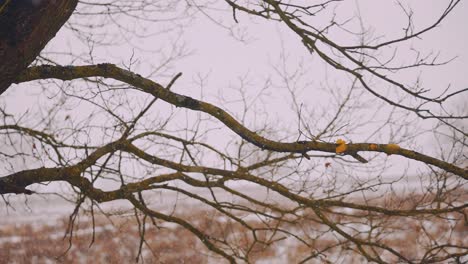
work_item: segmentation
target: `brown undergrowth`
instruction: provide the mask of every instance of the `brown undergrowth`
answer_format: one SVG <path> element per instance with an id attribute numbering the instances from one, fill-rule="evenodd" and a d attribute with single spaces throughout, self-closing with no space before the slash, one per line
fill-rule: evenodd
<path id="1" fill-rule="evenodd" d="M 109 215 L 95 214 L 94 219 L 83 211 L 75 222 L 70 241 L 70 232 L 64 238 L 69 222 L 68 216 L 53 222 L 42 221 L 20 224 L 5 224 L 0 227 L 0 263 L 129 263 L 136 262 L 141 242 L 142 244 L 139 262 L 148 263 L 224 263 L 222 259 L 207 250 L 205 246 L 187 230 L 177 224 L 150 220 L 145 221 L 144 241 L 141 240 L 142 228 L 141 216 L 137 222 L 134 214 L 130 212 Z M 234 246 L 231 250 L 239 256 L 247 256 L 250 263 L 297 263 L 310 258 L 306 263 L 362 263 L 366 260 L 357 252 L 355 245 L 348 240 L 342 238 L 321 222 L 311 209 L 306 209 L 301 212 L 300 217 L 278 220 L 267 220 L 257 215 L 240 214 L 236 215 L 251 227 L 257 228 L 255 240 L 251 232 L 242 225 L 218 213 L 200 208 L 192 207 L 178 215 L 211 237 Z M 363 240 L 372 236 L 372 240 L 391 247 L 409 259 L 419 259 L 426 254 L 437 253 L 428 250 L 438 244 L 448 243 L 462 247 L 468 246 L 468 228 L 466 220 L 461 213 L 448 213 L 444 215 L 430 215 L 410 217 L 373 215 L 348 209 L 330 208 L 324 211 L 325 215 L 344 230 L 348 230 L 355 237 Z M 389 197 L 371 202 L 377 205 L 390 207 L 409 208 L 413 206 L 409 200 L 418 200 L 414 197 L 401 199 Z M 397 258 L 382 250 L 381 257 L 390 263 L 399 262 Z M 301 240 L 291 237 L 287 232 L 299 235 Z M 437 263 L 457 263 L 444 260 Z M 263 230 L 264 227 L 269 227 L 268 231 Z M 464 251 L 455 249 L 455 253 Z"/>

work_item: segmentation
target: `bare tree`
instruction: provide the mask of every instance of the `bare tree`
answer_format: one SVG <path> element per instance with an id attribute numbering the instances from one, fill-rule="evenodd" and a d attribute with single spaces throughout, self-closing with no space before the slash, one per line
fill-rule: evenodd
<path id="1" fill-rule="evenodd" d="M 345 1 L 236 1 L 226 0 L 218 3 L 191 1 L 120 1 L 98 3 L 79 1 L 4 1 L 0 8 L 1 39 L 0 44 L 1 72 L 0 89 L 3 94 L 34 81 L 44 102 L 19 115 L 10 113 L 8 99 L 0 107 L 0 160 L 3 175 L 0 179 L 0 192 L 6 204 L 10 195 L 46 195 L 27 186 L 64 182 L 71 188 L 61 194 L 75 201 L 76 206 L 66 231 L 71 243 L 77 217 L 89 211 L 93 219 L 103 203 L 121 200 L 129 202 L 138 227 L 139 242 L 136 246 L 136 260 L 144 259 L 142 252 L 145 247 L 156 252 L 147 236 L 148 224 L 159 228 L 165 221 L 181 226 L 205 246 L 207 253 L 230 262 L 252 262 L 263 257 L 261 253 L 287 245 L 296 252 L 288 260 L 292 262 L 335 263 L 367 260 L 378 263 L 429 263 L 462 262 L 468 253 L 466 234 L 467 217 L 466 168 L 466 108 L 457 113 L 446 105 L 467 93 L 468 89 L 447 89 L 436 95 L 418 81 L 406 81 L 398 75 L 408 70 L 445 65 L 451 60 L 440 61 L 437 53 L 414 52 L 410 60 L 402 48 L 438 27 L 459 6 L 461 1 L 449 1 L 437 19 L 427 27 L 417 28 L 413 19 L 413 11 L 402 3 L 397 3 L 408 20 L 402 36 L 393 38 L 372 38 L 360 17 L 348 20 L 335 11 Z M 325 84 L 324 91 L 330 98 L 325 107 L 303 104 L 300 98 L 305 86 L 310 94 L 314 88 L 302 80 L 310 73 L 299 64 L 291 68 L 285 47 L 274 67 L 275 76 L 265 81 L 258 94 L 249 93 L 249 80 L 241 78 L 237 87 L 238 98 L 222 98 L 215 104 L 176 92 L 181 74 L 173 62 L 187 55 L 183 43 L 173 40 L 169 50 L 152 50 L 148 54 L 162 54 L 161 61 L 142 74 L 136 58 L 120 64 L 103 62 L 93 51 L 99 47 L 118 45 L 139 49 L 137 41 L 155 34 L 162 36 L 176 35 L 197 15 L 205 16 L 235 36 L 235 26 L 248 19 L 278 23 L 298 37 L 297 47 L 306 47 L 308 59 L 317 58 L 347 81 L 345 88 Z M 293 122 L 273 124 L 256 120 L 269 113 L 261 110 L 263 92 L 273 87 L 290 98 L 282 107 L 290 107 Z M 176 195 L 191 200 L 190 209 L 201 208 L 210 212 L 211 222 L 195 219 L 176 201 L 172 211 L 158 209 L 155 193 L 164 196 Z M 87 49 L 62 52 L 43 48 L 61 28 L 63 32 L 82 42 Z M 430 122 L 434 127 L 423 133 L 434 136 L 432 147 L 422 148 L 414 140 L 422 134 L 416 122 Z M 393 157 L 410 167 L 424 165 L 417 174 L 408 172 L 402 167 L 391 168 Z M 397 187 L 416 181 L 418 191 L 403 194 Z M 347 43 L 337 39 L 340 33 L 352 38 Z M 230 15 L 229 22 L 220 22 L 218 16 Z M 235 100 L 236 107 L 228 112 L 226 105 Z M 353 143 L 353 135 L 364 141 Z"/>

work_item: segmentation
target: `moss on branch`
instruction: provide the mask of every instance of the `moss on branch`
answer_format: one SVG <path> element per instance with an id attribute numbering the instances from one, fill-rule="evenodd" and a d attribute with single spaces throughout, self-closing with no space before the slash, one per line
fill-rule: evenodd
<path id="1" fill-rule="evenodd" d="M 280 142 L 271 140 L 257 134 L 247 128 L 222 109 L 212 104 L 173 92 L 165 88 L 161 85 L 151 80 L 145 78 L 139 75 L 111 64 L 100 64 L 96 65 L 74 66 L 34 66 L 29 68 L 19 76 L 16 82 L 24 82 L 42 79 L 54 78 L 66 81 L 76 79 L 94 77 L 98 77 L 111 78 L 131 85 L 138 89 L 177 107 L 181 107 L 206 113 L 216 118 L 237 134 L 244 139 L 260 148 L 278 152 L 301 153 L 306 153 L 309 151 L 319 151 L 335 153 L 337 144 L 331 143 L 314 141 L 288 142 Z M 393 144 L 354 143 L 352 144 L 346 144 L 346 149 L 342 154 L 349 155 L 356 158 L 362 162 L 364 162 L 357 153 L 363 151 L 379 152 L 394 155 L 398 155 L 434 166 L 457 175 L 468 180 L 468 170 L 459 167 L 453 164 L 413 151 L 398 147 Z"/>

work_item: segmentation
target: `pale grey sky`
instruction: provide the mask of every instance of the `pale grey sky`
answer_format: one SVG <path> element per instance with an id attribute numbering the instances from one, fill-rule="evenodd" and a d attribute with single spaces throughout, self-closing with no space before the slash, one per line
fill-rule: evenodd
<path id="1" fill-rule="evenodd" d="M 255 111 L 249 115 L 246 124 L 251 129 L 266 122 L 282 128 L 288 128 L 295 132 L 297 125 L 297 120 L 291 107 L 292 100 L 288 91 L 281 88 L 281 82 L 274 68 L 281 66 L 281 54 L 287 57 L 285 65 L 286 71 L 293 73 L 300 64 L 303 68 L 303 74 L 296 82 L 299 102 L 320 117 L 327 109 L 333 96 L 323 90 L 328 86 L 345 89 L 337 94 L 343 94 L 349 85 L 349 80 L 325 67 L 323 63 L 304 48 L 298 37 L 283 25 L 275 22 L 238 14 L 239 24 L 233 29 L 237 38 L 230 36 L 230 31 L 199 13 L 181 30 L 175 30 L 167 34 L 161 34 L 136 41 L 138 46 L 147 50 L 163 49 L 166 53 L 151 53 L 138 50 L 124 44 L 110 47 L 95 47 L 93 55 L 96 62 L 127 63 L 132 55 L 141 65 L 134 70 L 143 75 L 153 72 L 151 65 L 159 65 L 167 52 L 174 48 L 173 43 L 183 44 L 190 55 L 174 62 L 152 78 L 164 84 L 177 72 L 183 72 L 183 76 L 173 87 L 174 91 L 197 98 L 203 97 L 207 101 L 220 104 L 225 109 L 239 117 L 241 104 L 235 99 L 240 99 L 240 94 L 236 90 L 241 84 L 240 77 L 244 80 L 246 92 L 252 99 L 256 99 L 262 113 L 254 119 Z M 441 58 L 458 57 L 448 65 L 430 69 L 425 68 L 422 74 L 424 84 L 440 92 L 450 83 L 454 89 L 466 88 L 468 84 L 468 31 L 466 27 L 468 23 L 468 2 L 462 1 L 455 11 L 451 14 L 439 28 L 410 43 L 413 48 L 427 52 L 441 50 Z M 401 36 L 402 30 L 406 23 L 401 11 L 394 1 L 367 1 L 345 1 L 335 11 L 339 16 L 351 18 L 360 12 L 365 28 L 372 29 L 374 36 Z M 12 88 L 0 99 L 10 112 L 20 113 L 31 107 L 30 102 L 35 102 L 36 95 L 40 90 L 21 84 Z M 441 12 L 448 1 L 427 1 L 420 0 L 403 2 L 413 8 L 416 29 L 430 24 Z M 52 41 L 46 51 L 86 51 L 86 47 L 71 36 L 69 31 L 63 30 Z M 224 12 L 210 12 L 211 19 L 218 20 L 225 26 L 233 26 L 232 12 L 228 9 Z M 226 133 L 232 136 L 231 132 L 223 130 L 212 140 L 224 142 Z M 368 135 L 349 135 L 349 140 L 360 141 Z M 167 28 L 175 23 L 165 22 L 151 27 Z M 466 97 L 453 101 L 454 105 L 465 105 Z M 419 125 L 428 129 L 434 124 L 430 121 L 425 121 Z M 199 76 L 206 76 L 202 90 L 198 83 Z M 227 103 L 217 100 L 220 96 L 234 102 Z M 413 78 L 413 73 L 401 76 L 404 80 Z M 427 139 L 417 142 L 427 147 Z M 167 105 L 161 104 L 160 110 L 169 109 Z M 238 36 L 245 37 L 246 42 L 239 41 Z M 371 107 L 369 111 L 386 111 Z M 339 41 L 350 41 L 349 37 Z M 67 63 L 67 59 L 62 59 L 62 63 Z M 364 97 L 373 100 L 368 94 Z M 226 7 L 221 1 L 218 5 Z M 410 51 L 400 50 L 403 54 Z M 324 107 L 321 111 L 317 106 Z M 264 90 L 266 82 L 268 89 Z M 403 63 L 406 56 L 402 56 Z M 272 84 L 267 82 L 271 78 Z"/>

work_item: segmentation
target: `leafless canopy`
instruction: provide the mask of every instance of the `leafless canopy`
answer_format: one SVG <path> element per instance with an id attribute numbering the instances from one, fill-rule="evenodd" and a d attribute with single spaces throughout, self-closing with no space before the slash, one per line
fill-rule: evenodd
<path id="1" fill-rule="evenodd" d="M 174 222 L 198 239 L 199 249 L 208 258 L 219 258 L 232 263 L 251 262 L 273 256 L 275 251 L 287 248 L 289 262 L 329 263 L 363 261 L 382 263 L 443 263 L 467 260 L 467 205 L 466 109 L 457 112 L 450 104 L 467 94 L 468 88 L 452 87 L 447 83 L 447 89 L 432 89 L 416 77 L 409 81 L 404 73 L 439 68 L 451 62 L 451 58 L 441 59 L 438 53 L 406 49 L 438 28 L 462 5 L 461 0 L 448 1 L 431 24 L 420 26 L 411 7 L 403 2 L 396 2 L 406 23 L 400 35 L 389 38 L 384 31 L 375 37 L 360 15 L 349 16 L 339 7 L 352 4 L 341 0 L 315 1 L 197 1 L 122 0 L 118 1 L 3 1 L 0 7 L 0 55 L 2 72 L 8 73 L 0 78 L 0 162 L 1 166 L 0 191 L 6 206 L 13 195 L 47 196 L 50 190 L 74 202 L 76 206 L 66 231 L 72 241 L 75 221 L 80 214 L 90 213 L 92 217 L 131 214 L 138 225 L 140 243 L 135 248 L 137 261 L 144 260 L 144 251 L 157 251 L 144 231 Z M 297 39 L 294 47 L 285 46 L 273 66 L 273 74 L 260 83 L 251 84 L 248 77 L 240 79 L 231 95 L 227 92 L 215 99 L 192 91 L 205 91 L 203 76 L 188 86 L 179 70 L 177 65 L 191 54 L 181 36 L 199 18 L 207 20 L 240 42 L 244 40 L 235 34 L 240 27 L 248 30 L 250 23 L 275 25 Z M 343 80 L 341 85 L 311 83 L 303 80 L 314 74 L 304 65 L 312 59 Z M 100 208 L 102 204 L 126 200 L 129 210 L 118 213 Z M 287 48 L 305 49 L 304 64 L 288 59 Z M 286 121 L 266 106 L 276 100 L 282 104 L 273 107 L 290 110 Z M 168 44 L 155 45 L 149 50 L 139 44 L 156 38 Z M 311 94 L 322 95 L 326 103 L 304 99 Z M 17 109 L 25 89 L 32 92 L 23 98 L 29 106 Z M 209 225 L 193 216 L 198 211 L 208 212 L 199 217 L 211 220 Z M 71 40 L 67 45 L 51 40 L 60 28 L 57 40 Z M 117 47 L 126 55 L 105 53 Z M 163 207 L 160 197 L 168 197 Z"/>

